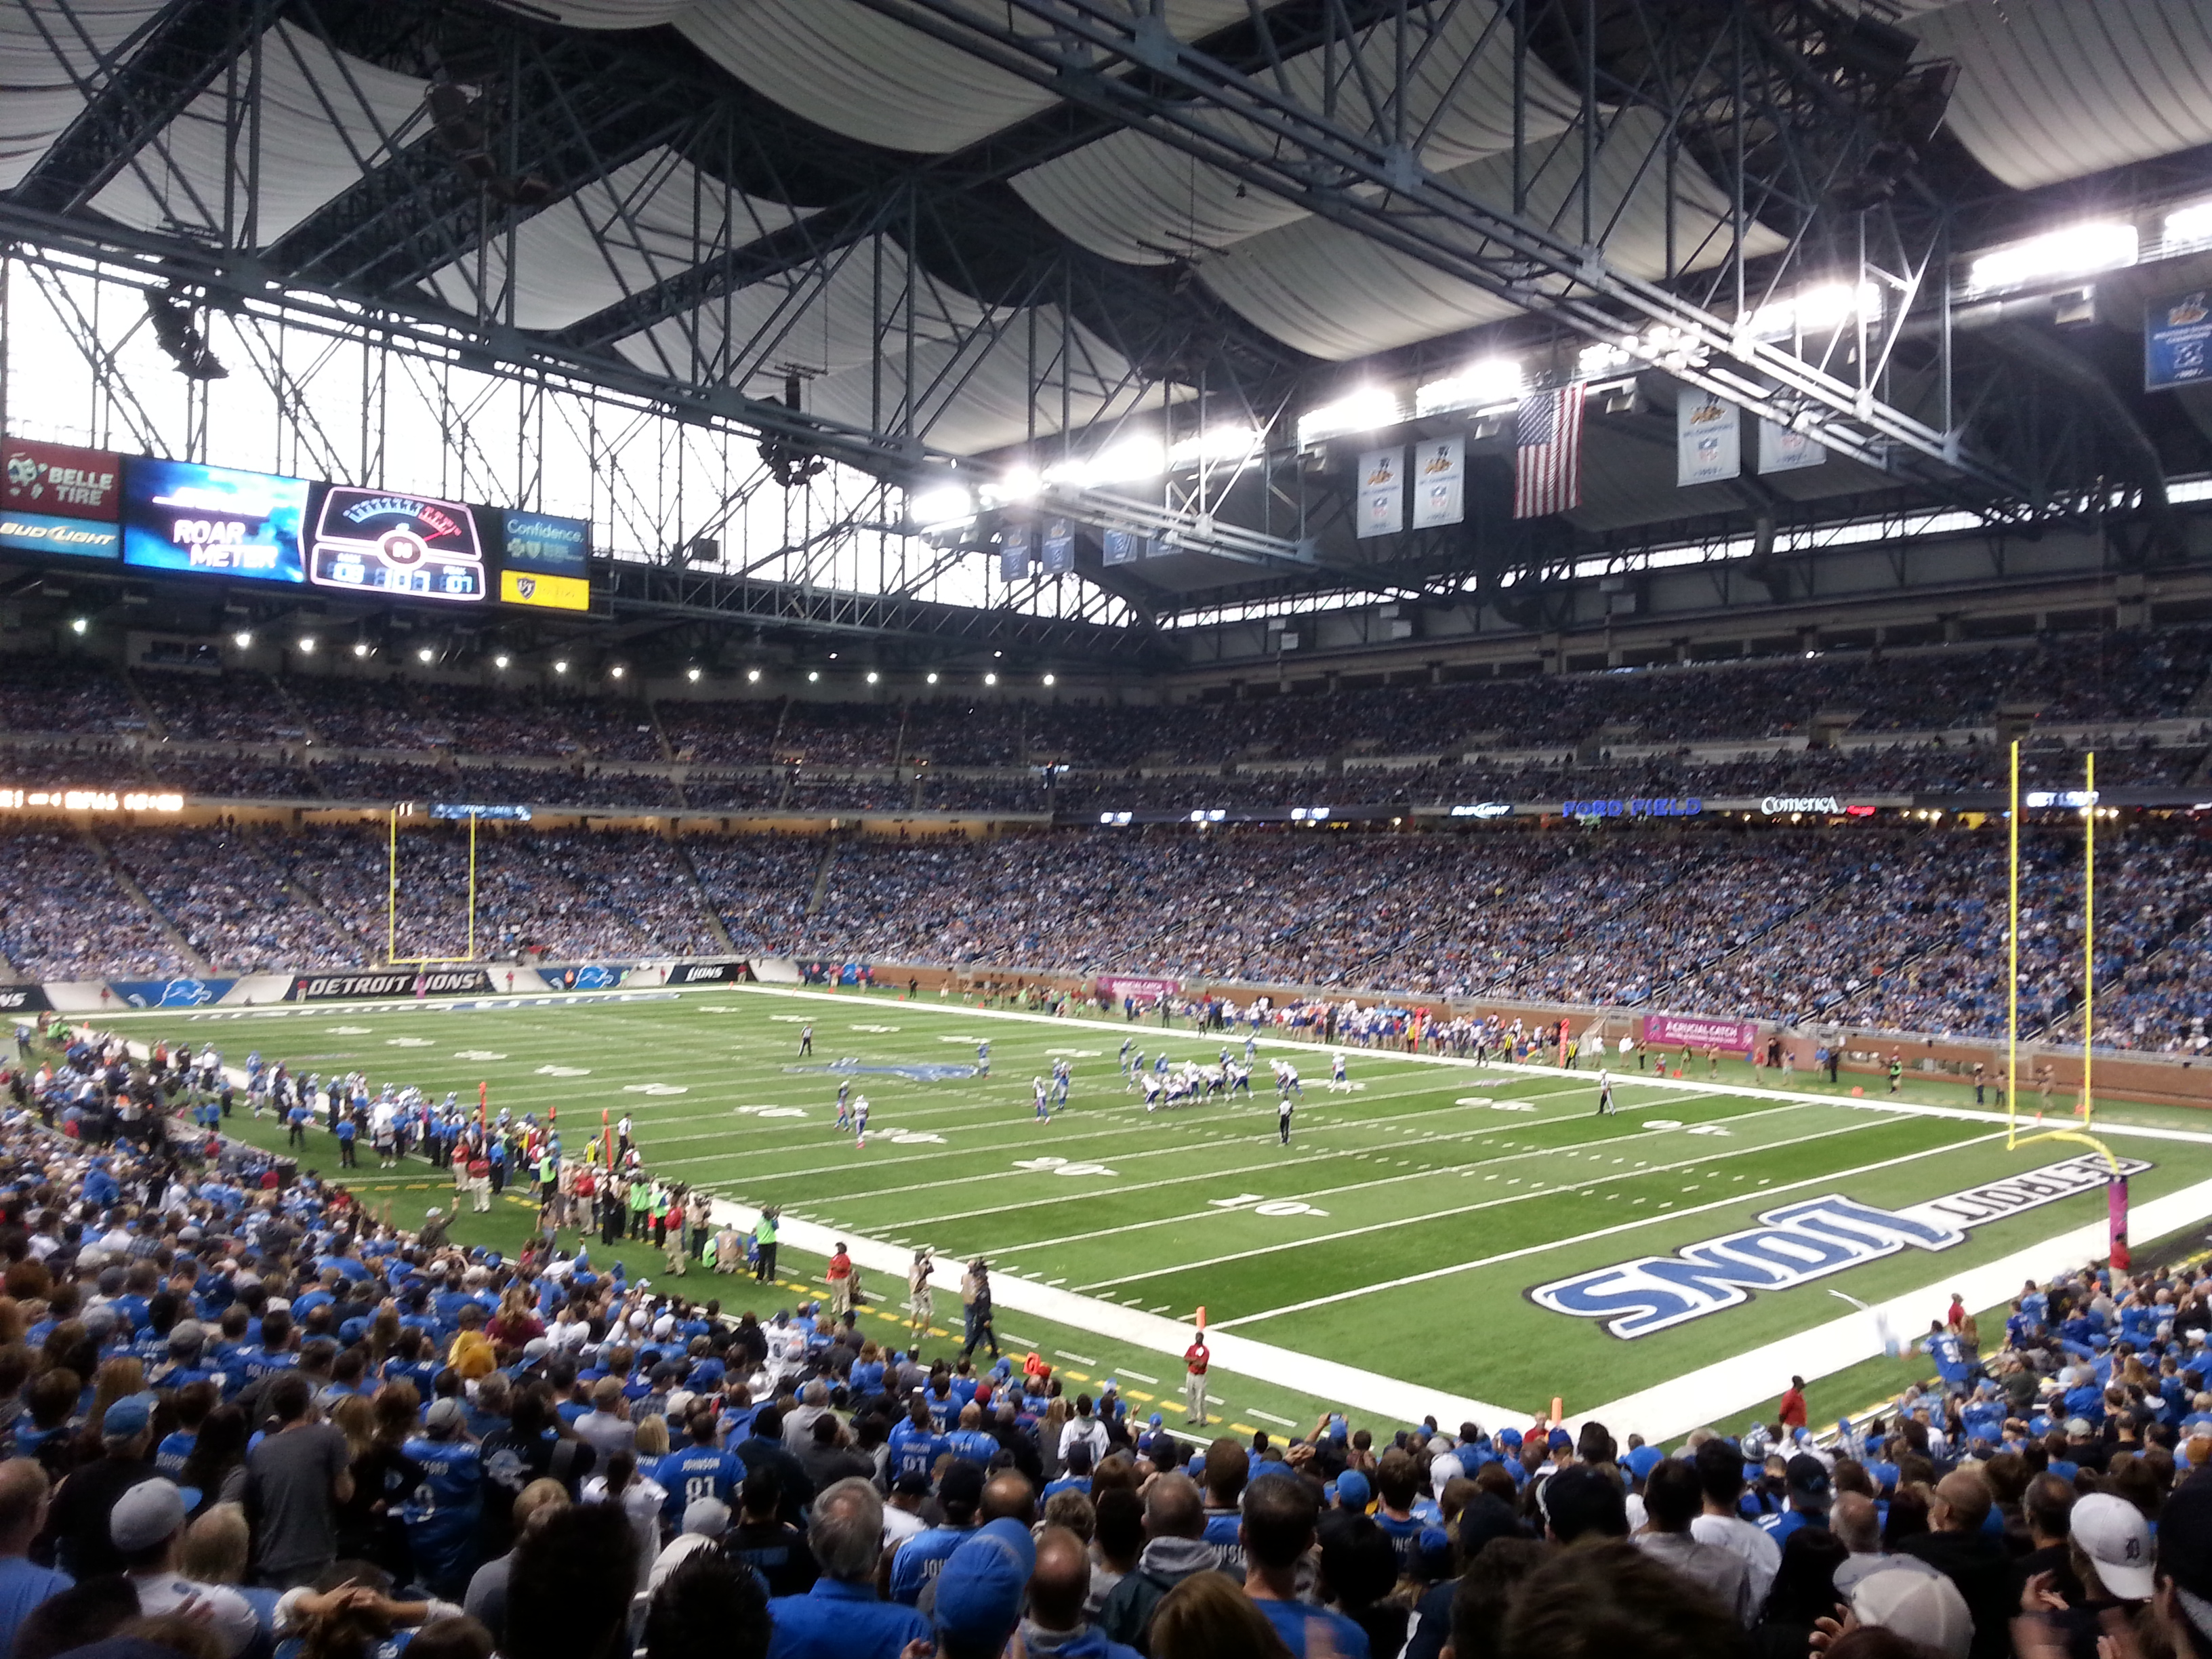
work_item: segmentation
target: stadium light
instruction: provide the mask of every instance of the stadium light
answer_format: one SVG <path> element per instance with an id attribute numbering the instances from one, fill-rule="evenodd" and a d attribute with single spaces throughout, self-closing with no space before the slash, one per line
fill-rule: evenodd
<path id="1" fill-rule="evenodd" d="M 568 667 L 568 662 L 565 659 L 557 659 L 551 665 L 556 674 L 565 674 Z"/>
<path id="2" fill-rule="evenodd" d="M 872 685 L 878 684 L 879 679 L 879 673 L 876 671 L 872 670 L 867 672 L 866 678 L 866 684 Z"/>
<path id="3" fill-rule="evenodd" d="M 756 684 L 761 679 L 761 672 L 757 667 L 748 670 L 746 677 L 749 684 Z"/>
<path id="4" fill-rule="evenodd" d="M 994 687 L 997 683 L 998 678 L 995 672 L 986 672 L 983 682 L 987 687 Z"/>
<path id="5" fill-rule="evenodd" d="M 702 672 L 697 666 L 692 666 L 687 672 L 687 678 L 693 683 L 696 683 L 702 678 Z"/>
<path id="6" fill-rule="evenodd" d="M 975 516 L 975 502 L 973 495 L 964 485 L 948 483 L 921 489 L 908 496 L 908 518 L 914 526 L 923 531 L 946 528 L 968 522 Z"/>
<path id="7" fill-rule="evenodd" d="M 418 647 L 416 653 L 418 661 L 427 665 L 433 661 L 434 655 L 434 650 L 428 647 Z M 245 642 L 241 636 L 241 645 Z"/>
<path id="8" fill-rule="evenodd" d="M 809 684 L 818 683 L 820 677 L 820 672 L 810 670 L 807 676 Z"/>
<path id="9" fill-rule="evenodd" d="M 1024 464 L 1012 466 L 994 483 L 984 486 L 983 493 L 988 504 L 1016 504 L 1033 501 L 1043 489 L 1044 477 L 1035 467 Z"/>
<path id="10" fill-rule="evenodd" d="M 353 647 L 353 653 L 358 658 L 365 658 L 369 654 L 372 648 L 367 641 L 356 641 Z"/>
<path id="11" fill-rule="evenodd" d="M 496 670 L 505 671 L 510 665 L 510 657 L 505 653 L 500 653 L 494 658 L 494 665 Z"/>
<path id="12" fill-rule="evenodd" d="M 926 675 L 926 683 L 932 685 L 938 684 L 939 680 L 939 674 L 933 670 Z"/>
<path id="13" fill-rule="evenodd" d="M 2167 213 L 2163 222 L 2164 239 L 2169 249 L 2179 245 L 2192 244 L 2212 240 L 2212 201 L 2203 201 Z"/>
<path id="14" fill-rule="evenodd" d="M 1071 457 L 1045 467 L 1041 475 L 1042 483 L 1085 488 L 1115 483 L 1138 482 L 1160 476 L 1168 467 L 1168 452 L 1158 437 L 1139 435 L 1125 438 L 1090 457 Z"/>
<path id="15" fill-rule="evenodd" d="M 1508 358 L 1491 358 L 1471 363 L 1454 375 L 1421 386 L 1416 390 L 1416 413 L 1424 416 L 1517 401 L 1525 383 L 1521 365 Z"/>
<path id="16" fill-rule="evenodd" d="M 297 642 L 297 647 L 302 654 L 311 654 L 315 651 L 317 641 L 313 635 L 301 637 Z"/>
<path id="17" fill-rule="evenodd" d="M 1169 470 L 1180 470 L 1207 464 L 1243 463 L 1258 454 L 1264 447 L 1267 434 L 1263 429 L 1244 425 L 1216 426 L 1170 445 L 1166 452 L 1165 461 Z"/>
<path id="18" fill-rule="evenodd" d="M 1754 337 L 1763 338 L 1784 337 L 1795 333 L 1815 334 L 1830 331 L 1860 317 L 1878 320 L 1883 308 L 1881 290 L 1869 281 L 1854 286 L 1844 281 L 1814 285 L 1759 307 L 1752 315 L 1748 329 Z"/>
<path id="19" fill-rule="evenodd" d="M 2087 275 L 2135 264 L 2138 252 L 2138 234 L 2134 225 L 2122 222 L 2091 221 L 2054 230 L 1976 258 L 1970 268 L 1967 292 L 1983 294 L 2043 280 Z"/>
<path id="20" fill-rule="evenodd" d="M 1054 686 L 1055 683 L 1055 676 L 1048 672 L 1041 677 L 1042 685 L 1048 688 Z"/>
<path id="21" fill-rule="evenodd" d="M 611 666 L 609 672 L 612 679 L 620 680 L 624 677 L 626 672 L 623 665 L 618 664 Z"/>
<path id="22" fill-rule="evenodd" d="M 82 616 L 74 619 L 70 624 L 73 632 L 81 636 L 88 630 L 88 620 Z"/>
<path id="23" fill-rule="evenodd" d="M 1396 424 L 1405 417 L 1398 396 L 1383 387 L 1369 386 L 1358 389 L 1333 402 L 1307 412 L 1298 419 L 1298 445 L 1303 449 L 1328 438 L 1366 432 Z"/>
<path id="24" fill-rule="evenodd" d="M 248 630 L 240 630 L 234 635 L 234 644 L 241 650 L 251 647 L 253 635 Z"/>

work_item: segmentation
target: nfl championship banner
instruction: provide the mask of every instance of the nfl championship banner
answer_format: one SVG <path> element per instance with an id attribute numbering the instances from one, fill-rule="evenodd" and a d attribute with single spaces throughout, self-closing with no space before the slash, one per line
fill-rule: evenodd
<path id="1" fill-rule="evenodd" d="M 1752 1021 L 1701 1017 L 1655 1014 L 1644 1017 L 1643 1038 L 1649 1046 L 1660 1048 L 1686 1045 L 1696 1051 L 1710 1048 L 1729 1054 L 1748 1053 L 1755 1048 L 1759 1034 L 1758 1023 Z"/>
<path id="2" fill-rule="evenodd" d="M 1455 436 L 1448 439 L 1428 441 L 1414 446 L 1413 527 L 1418 529 L 1438 527 L 1462 523 L 1464 520 L 1465 437 Z"/>
<path id="3" fill-rule="evenodd" d="M 1758 455 L 1759 471 L 1763 475 L 1823 465 L 1826 457 L 1826 447 L 1812 437 L 1762 418 L 1759 422 Z"/>
<path id="4" fill-rule="evenodd" d="M 1030 532 L 1027 528 L 1017 527 L 1006 531 L 999 549 L 1000 580 L 1004 583 L 1014 583 L 1026 580 L 1030 573 Z"/>
<path id="5" fill-rule="evenodd" d="M 1074 535 L 1072 523 L 1064 518 L 1047 520 L 1042 543 L 1042 569 L 1046 575 L 1066 575 L 1074 571 Z"/>
<path id="6" fill-rule="evenodd" d="M 1123 529 L 1108 529 L 1103 533 L 1102 543 L 1103 564 L 1111 567 L 1137 562 L 1144 556 L 1146 538 L 1142 532 Z"/>
<path id="7" fill-rule="evenodd" d="M 1735 479 L 1741 473 L 1741 412 L 1735 404 L 1696 388 L 1685 386 L 1677 395 L 1678 487 Z"/>
<path id="8" fill-rule="evenodd" d="M 1404 528 L 1405 504 L 1405 450 L 1402 447 L 1364 453 L 1359 458 L 1356 535 L 1361 538 L 1398 533 Z"/>
<path id="9" fill-rule="evenodd" d="M 2150 302 L 2146 308 L 2144 338 L 2146 391 L 2174 389 L 2212 381 L 2212 289 L 2202 289 Z"/>

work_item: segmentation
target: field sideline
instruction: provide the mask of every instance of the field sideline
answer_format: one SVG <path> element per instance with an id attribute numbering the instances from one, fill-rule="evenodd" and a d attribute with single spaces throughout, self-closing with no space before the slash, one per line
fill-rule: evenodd
<path id="1" fill-rule="evenodd" d="M 1771 1398 L 1782 1380 L 1655 1395 L 1745 1353 L 1790 1354 L 1793 1338 L 1826 1359 L 1793 1365 L 1810 1376 L 1863 1358 L 1872 1329 L 1838 1334 L 1838 1291 L 1865 1303 L 1938 1296 L 1905 1329 L 1924 1329 L 1951 1278 L 2043 1249 L 2102 1213 L 2098 1193 L 1978 1225 L 1936 1260 L 1913 1248 L 1630 1340 L 1529 1299 L 1533 1285 L 1720 1237 L 1775 1206 L 1832 1194 L 1895 1211 L 2069 1157 L 2076 1148 L 2004 1149 L 2001 1119 L 1920 1088 L 1897 1103 L 1617 1073 L 1618 1117 L 1597 1118 L 1594 1075 L 1349 1049 L 1351 1090 L 1328 1091 L 1327 1054 L 1304 1042 L 1265 1038 L 1253 1097 L 1147 1114 L 1116 1073 L 1120 1042 L 1207 1061 L 1243 1038 L 844 993 L 724 988 L 696 992 L 115 1014 L 133 1036 L 214 1037 L 234 1066 L 252 1047 L 305 1070 L 354 1070 L 468 1098 L 486 1081 L 495 1109 L 558 1115 L 572 1155 L 604 1112 L 633 1114 L 651 1167 L 746 1205 L 781 1204 L 795 1246 L 830 1234 L 882 1247 L 881 1268 L 925 1241 L 950 1261 L 984 1253 L 994 1261 L 1005 1327 L 1088 1376 L 1115 1370 L 1172 1397 L 1176 1366 L 1158 1353 L 1166 1327 L 1206 1305 L 1224 1365 L 1244 1341 L 1271 1375 L 1224 1376 L 1219 1391 L 1244 1418 L 1303 1427 L 1322 1405 L 1351 1404 L 1323 1360 L 1396 1384 L 1376 1396 L 1393 1406 L 1434 1394 L 1532 1414 L 1560 1394 L 1574 1410 L 1616 1401 L 1668 1419 L 1609 1426 L 1667 1435 Z M 2131 1182 L 2139 1214 L 2212 1213 L 2212 1139 L 2173 1114 L 2104 1127 L 2120 1152 L 2151 1164 Z M 1279 1146 L 1265 1060 L 1279 1052 L 1297 1062 L 1306 1085 L 1291 1146 Z M 865 1149 L 830 1127 L 840 1060 L 874 1107 Z M 1070 1109 L 1048 1124 L 1034 1121 L 1030 1082 L 1057 1057 L 1076 1068 Z M 436 1192 L 422 1168 L 357 1174 L 365 1193 Z M 991 1041 L 991 1078 L 964 1075 L 981 1037 Z M 870 1283 L 895 1316 L 898 1286 L 878 1271 Z M 317 1130 L 310 1162 L 336 1163 L 329 1137 Z M 233 1120 L 247 1137 L 276 1146 L 278 1131 Z M 814 1055 L 798 1055 L 799 1029 L 812 1023 Z"/>

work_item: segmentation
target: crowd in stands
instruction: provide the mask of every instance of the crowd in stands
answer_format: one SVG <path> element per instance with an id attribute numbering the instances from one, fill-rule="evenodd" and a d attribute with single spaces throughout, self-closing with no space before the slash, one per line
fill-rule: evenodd
<path id="1" fill-rule="evenodd" d="M 501 825 L 479 831 L 475 942 L 480 953 L 566 961 L 706 954 L 719 949 L 717 919 L 738 952 L 1082 974 L 1116 971 L 1247 983 L 1699 1011 L 1783 1021 L 1988 1037 L 2006 1025 L 2005 847 L 2000 836 L 1955 828 L 1620 830 L 1442 835 L 1170 829 L 905 839 L 556 831 Z M 363 965 L 383 954 L 389 899 L 384 828 L 321 823 L 302 828 L 146 829 L 91 837 L 25 827 L 3 840 L 27 874 L 0 908 L 0 952 L 30 978 L 197 971 L 109 868 L 117 860 L 168 923 L 218 972 Z M 2109 1045 L 2154 1052 L 2202 1051 L 2212 971 L 2212 844 L 2148 823 L 2102 840 L 2099 866 L 2098 1036 Z M 2021 1018 L 2024 1031 L 2070 1036 L 2080 994 L 2082 879 L 2078 838 L 2031 834 L 2023 856 Z M 466 830 L 448 824 L 401 836 L 400 929 L 410 956 L 453 956 L 467 945 Z"/>
<path id="2" fill-rule="evenodd" d="M 2092 1268 L 2022 1286 L 1998 1339 L 1956 1299 L 1917 1346 L 1936 1375 L 1868 1417 L 1814 1435 L 1800 1382 L 1737 1435 L 1701 1428 L 1670 1450 L 1621 1424 L 1519 1421 L 1367 1428 L 1334 1413 L 1282 1433 L 1212 1431 L 1203 1397 L 1140 1418 L 1110 1377 L 1076 1395 L 1045 1357 L 1000 1355 L 985 1263 L 970 1264 L 959 1290 L 965 1338 L 908 1335 L 927 1310 L 877 1341 L 830 1262 L 832 1308 L 742 1279 L 732 1223 L 706 1206 L 672 1207 L 665 1244 L 672 1264 L 698 1262 L 732 1306 L 641 1280 L 584 1248 L 597 1194 L 560 1224 L 580 1183 L 552 1142 L 541 1146 L 540 1188 L 561 1191 L 518 1255 L 453 1242 L 467 1223 L 433 1209 L 422 1232 L 401 1232 L 310 1171 L 288 1185 L 261 1155 L 210 1152 L 182 1120 L 121 1119 L 108 1097 L 201 1098 L 95 1031 L 58 1032 L 11 1073 L 0 1151 L 0 1651 L 40 1659 L 2212 1659 L 2212 1270 Z M 46 1127 L 66 1095 L 74 1137 Z"/>

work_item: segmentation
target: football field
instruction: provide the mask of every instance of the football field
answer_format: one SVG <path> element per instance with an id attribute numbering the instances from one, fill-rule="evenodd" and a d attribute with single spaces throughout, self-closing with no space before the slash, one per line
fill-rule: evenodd
<path id="1" fill-rule="evenodd" d="M 1203 1305 L 1217 1341 L 1217 1396 L 1243 1425 L 1304 1426 L 1322 1407 L 1351 1405 L 1360 1421 L 1424 1396 L 1533 1414 L 1563 1395 L 1571 1417 L 1616 1405 L 1615 1431 L 1666 1436 L 1771 1401 L 1793 1369 L 1866 1394 L 1926 1369 L 1882 1361 L 1873 1304 L 1908 1339 L 1941 1312 L 1954 1280 L 1983 1308 L 2016 1288 L 2023 1254 L 2044 1273 L 2102 1252 L 2075 1237 L 2105 1218 L 2102 1160 L 2074 1144 L 2007 1147 L 2003 1119 L 1933 1085 L 1894 1101 L 1753 1083 L 1615 1074 L 1617 1115 L 1598 1115 L 1596 1074 L 1349 1049 L 1349 1086 L 1333 1091 L 1326 1049 L 1262 1037 L 1250 1093 L 1149 1112 L 1117 1069 L 1121 1044 L 1209 1064 L 1244 1038 L 1103 1018 L 1063 1019 L 892 997 L 751 988 L 454 1005 L 404 1003 L 120 1016 L 133 1038 L 215 1039 L 234 1067 L 253 1048 L 301 1071 L 351 1071 L 473 1101 L 482 1082 L 495 1109 L 556 1117 L 572 1157 L 606 1114 L 632 1115 L 650 1168 L 747 1206 L 782 1206 L 790 1289 L 804 1284 L 825 1234 L 880 1248 L 864 1258 L 884 1339 L 903 1328 L 895 1262 L 926 1242 L 949 1264 L 981 1254 L 993 1263 L 1003 1340 L 1038 1349 L 1083 1382 L 1114 1373 L 1133 1395 L 1175 1397 L 1182 1326 Z M 2212 1140 L 2183 1115 L 2140 1112 L 2099 1129 L 2130 1169 L 2138 1246 L 2212 1211 Z M 358 1188 L 399 1199 L 403 1222 L 441 1196 L 434 1171 L 380 1172 L 365 1146 Z M 1270 1059 L 1296 1062 L 1304 1084 L 1290 1145 L 1280 1144 Z M 1069 1106 L 1037 1122 L 1030 1085 L 1059 1059 L 1074 1068 Z M 872 1103 L 866 1146 L 833 1127 L 841 1079 Z M 738 1294 L 736 1279 L 692 1278 L 686 1289 L 767 1313 L 792 1298 Z M 240 1112 L 234 1128 L 274 1147 L 282 1135 Z M 307 1162 L 331 1170 L 336 1147 L 318 1127 Z M 957 1296 L 939 1291 L 939 1327 L 957 1328 Z M 1815 1395 L 1822 1410 L 1868 1403 Z"/>

